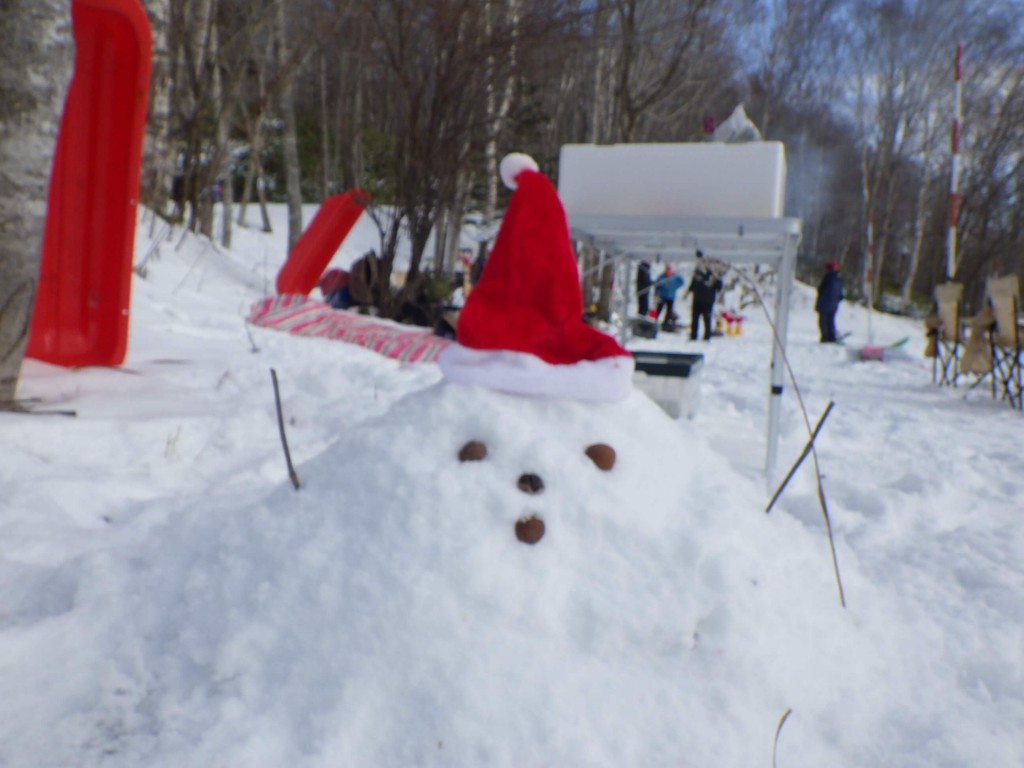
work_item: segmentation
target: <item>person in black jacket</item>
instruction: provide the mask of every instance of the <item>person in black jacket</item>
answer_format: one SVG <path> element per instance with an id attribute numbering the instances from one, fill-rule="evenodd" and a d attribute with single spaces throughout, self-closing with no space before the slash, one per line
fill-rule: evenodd
<path id="1" fill-rule="evenodd" d="M 651 266 L 650 262 L 645 259 L 640 262 L 637 270 L 636 285 L 638 308 L 638 313 L 641 318 L 646 318 L 649 312 L 650 300 L 650 294 L 652 282 L 650 270 Z"/>
<path id="2" fill-rule="evenodd" d="M 691 312 L 690 338 L 695 341 L 698 336 L 699 321 L 703 318 L 704 328 L 704 340 L 709 341 L 712 334 L 711 318 L 717 293 L 722 290 L 723 284 L 721 280 L 704 260 L 702 251 L 696 250 L 697 264 L 687 292 L 693 293 Z"/>
<path id="3" fill-rule="evenodd" d="M 820 282 L 818 288 L 815 309 L 818 314 L 821 343 L 834 343 L 838 341 L 835 325 L 835 316 L 843 296 L 843 292 L 838 263 L 834 261 L 829 261 L 824 265 L 825 273 Z"/>

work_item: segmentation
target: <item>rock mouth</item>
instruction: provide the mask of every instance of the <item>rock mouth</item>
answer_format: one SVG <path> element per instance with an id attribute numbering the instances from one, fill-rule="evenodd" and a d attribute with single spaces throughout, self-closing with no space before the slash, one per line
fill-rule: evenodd
<path id="1" fill-rule="evenodd" d="M 528 517 L 522 518 L 515 523 L 515 535 L 520 542 L 531 545 L 536 544 L 545 535 L 545 525 L 542 519 L 533 514 Z"/>

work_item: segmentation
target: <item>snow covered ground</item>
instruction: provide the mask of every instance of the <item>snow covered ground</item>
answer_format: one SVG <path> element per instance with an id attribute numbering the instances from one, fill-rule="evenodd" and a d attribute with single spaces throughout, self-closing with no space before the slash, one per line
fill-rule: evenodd
<path id="1" fill-rule="evenodd" d="M 150 253 L 145 279 L 134 277 L 129 354 L 123 368 L 66 370 L 27 360 L 19 395 L 78 416 L 0 414 L 0 766 L 7 768 L 129 767 L 166 768 L 334 768 L 338 766 L 621 766 L 940 767 L 1024 765 L 1024 462 L 1021 414 L 977 392 L 933 387 L 919 323 L 875 314 L 870 325 L 878 343 L 911 337 L 900 353 L 883 362 L 857 362 L 844 347 L 818 345 L 812 288 L 798 285 L 790 322 L 789 355 L 811 423 L 834 401 L 817 448 L 846 606 L 841 607 L 812 461 L 806 461 L 770 514 L 764 464 L 770 328 L 758 307 L 746 307 L 742 335 L 698 343 L 670 334 L 631 347 L 704 353 L 700 401 L 693 419 L 671 419 L 639 391 L 619 405 L 585 405 L 526 399 L 446 384 L 433 364 L 407 366 L 345 344 L 246 326 L 249 305 L 270 291 L 284 255 L 284 213 L 276 208 L 274 235 L 238 229 L 231 252 L 141 219 L 135 261 Z M 780 474 L 799 456 L 809 433 L 791 385 L 783 403 Z M 302 488 L 290 485 L 278 431 L 270 369 L 278 374 L 289 444 Z M 837 320 L 851 348 L 868 342 L 864 310 L 846 305 Z M 517 542 L 513 523 L 529 513 L 544 518 L 548 532 L 535 547 Z M 582 452 L 593 443 L 611 444 L 618 458 L 611 472 L 599 471 Z M 456 454 L 472 438 L 489 446 L 484 462 L 462 463 Z M 363 223 L 345 245 L 352 260 L 375 243 Z M 515 481 L 525 471 L 544 478 L 544 493 L 524 497 Z"/>

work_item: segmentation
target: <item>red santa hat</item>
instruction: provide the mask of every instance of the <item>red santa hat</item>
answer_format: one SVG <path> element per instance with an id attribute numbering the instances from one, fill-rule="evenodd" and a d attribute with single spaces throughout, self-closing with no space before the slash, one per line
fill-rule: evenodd
<path id="1" fill-rule="evenodd" d="M 564 210 L 553 187 L 530 156 L 514 153 L 501 160 L 500 171 L 503 182 L 514 191 L 480 280 L 468 296 L 457 322 L 456 343 L 445 349 L 438 360 L 445 379 L 458 383 L 477 384 L 508 392 L 592 401 L 614 401 L 624 399 L 632 389 L 633 357 L 610 336 L 584 323 L 581 289 Z"/>

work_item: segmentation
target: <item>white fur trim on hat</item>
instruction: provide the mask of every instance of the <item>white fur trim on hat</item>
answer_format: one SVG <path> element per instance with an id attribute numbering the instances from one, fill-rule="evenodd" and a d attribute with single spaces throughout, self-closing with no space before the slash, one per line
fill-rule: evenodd
<path id="1" fill-rule="evenodd" d="M 632 377 L 635 365 L 632 356 L 614 356 L 568 364 L 550 364 L 531 354 L 506 350 L 481 350 L 469 348 L 456 343 L 444 349 L 437 359 L 446 381 L 457 383 L 478 385 L 515 394 L 555 397 L 592 402 L 612 402 L 624 400 L 632 390 Z"/>
<path id="2" fill-rule="evenodd" d="M 516 189 L 516 185 L 515 178 L 524 170 L 539 171 L 539 167 L 535 160 L 529 155 L 522 153 L 509 153 L 500 161 L 499 171 L 501 179 L 504 184 L 508 189 L 512 190 Z"/>

